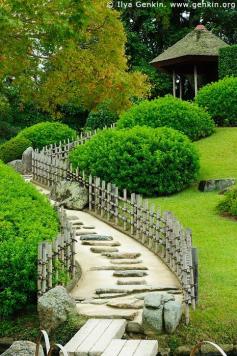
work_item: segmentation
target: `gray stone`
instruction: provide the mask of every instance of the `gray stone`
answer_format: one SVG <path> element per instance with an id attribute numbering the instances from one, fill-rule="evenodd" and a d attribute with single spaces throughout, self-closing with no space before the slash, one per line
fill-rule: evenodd
<path id="1" fill-rule="evenodd" d="M 103 256 L 113 259 L 134 259 L 140 256 L 142 254 L 138 253 L 134 253 L 130 252 L 132 253 L 104 253 Z"/>
<path id="2" fill-rule="evenodd" d="M 138 270 L 118 270 L 120 271 L 115 271 L 113 274 L 113 276 L 118 277 L 142 277 L 147 275 L 147 272 Z"/>
<path id="3" fill-rule="evenodd" d="M 236 180 L 235 178 L 225 178 L 221 179 L 212 179 L 200 181 L 199 186 L 199 190 L 205 192 L 218 191 L 222 191 L 231 186 L 235 184 Z"/>
<path id="4" fill-rule="evenodd" d="M 127 333 L 142 334 L 143 334 L 144 331 L 142 325 L 138 323 L 133 321 L 129 321 L 128 323 L 127 321 L 126 331 Z"/>
<path id="5" fill-rule="evenodd" d="M 190 345 L 185 345 L 177 347 L 174 351 L 174 355 L 177 356 L 188 356 L 190 355 L 192 350 L 194 346 Z"/>
<path id="6" fill-rule="evenodd" d="M 177 301 L 170 300 L 164 304 L 164 326 L 166 333 L 170 334 L 174 333 L 180 322 L 182 315 L 182 304 L 177 302 Z"/>
<path id="7" fill-rule="evenodd" d="M 41 327 L 46 330 L 50 331 L 58 327 L 62 323 L 66 321 L 70 315 L 76 315 L 77 313 L 76 308 L 76 304 L 73 298 L 70 297 L 65 288 L 61 286 L 57 286 L 47 292 L 39 298 L 38 303 L 38 310 Z"/>
<path id="8" fill-rule="evenodd" d="M 91 236 L 91 232 L 89 235 L 88 233 L 84 235 L 81 235 L 79 232 L 80 238 L 80 240 L 85 241 L 109 241 L 113 240 L 113 237 L 112 236 L 104 235 L 100 235 L 92 234 Z"/>
<path id="9" fill-rule="evenodd" d="M 29 147 L 23 152 L 22 157 L 22 161 L 24 169 L 24 173 L 31 173 L 32 171 L 32 160 L 33 148 L 31 147 Z"/>
<path id="10" fill-rule="evenodd" d="M 94 253 L 99 253 L 114 252 L 118 252 L 118 249 L 114 247 L 92 247 L 91 246 L 90 251 Z"/>
<path id="11" fill-rule="evenodd" d="M 82 241 L 82 243 L 80 244 L 89 246 L 104 247 L 104 246 L 115 247 L 120 246 L 120 243 L 119 242 L 115 242 L 111 241 L 113 242 L 108 241 L 108 242 L 92 241 Z M 113 262 L 112 260 L 111 262 Z"/>
<path id="12" fill-rule="evenodd" d="M 59 202 L 59 206 L 63 206 L 66 208 L 70 209 L 81 210 L 85 208 L 88 204 L 89 200 L 89 196 L 88 189 L 79 185 L 80 184 L 76 182 L 66 181 L 61 181 L 53 186 L 51 190 L 50 195 L 51 199 L 55 200 L 55 201 Z"/>
<path id="13" fill-rule="evenodd" d="M 134 264 L 138 264 L 142 263 L 142 260 L 135 260 L 123 259 L 119 259 L 117 260 L 113 259 L 109 262 L 112 264 L 129 264 L 127 265 Z"/>
<path id="14" fill-rule="evenodd" d="M 107 303 L 110 301 L 107 299 L 97 299 L 89 298 L 91 299 L 86 299 L 82 301 L 81 300 L 81 304 L 87 304 L 102 305 Z"/>
<path id="15" fill-rule="evenodd" d="M 11 166 L 14 170 L 21 174 L 24 174 L 24 168 L 22 160 L 14 160 L 8 163 L 6 164 L 10 166 Z"/>
<path id="16" fill-rule="evenodd" d="M 143 308 L 143 301 L 135 299 L 136 298 L 126 299 L 127 300 L 117 298 L 117 299 L 111 301 L 107 303 L 107 306 L 115 308 L 124 309 L 139 309 Z"/>
<path id="17" fill-rule="evenodd" d="M 81 231 L 76 231 L 76 236 L 82 237 L 81 236 L 85 237 L 87 236 L 93 240 L 92 237 L 98 234 L 94 231 L 89 232 L 87 231 L 83 231 L 79 230 Z M 86 238 L 85 239 L 86 241 Z"/>
<path id="18" fill-rule="evenodd" d="M 32 342 L 28 341 L 16 341 L 11 345 L 12 346 L 0 355 L 5 356 L 35 356 L 36 348 L 36 344 Z M 42 347 L 40 345 L 39 356 L 44 356 L 44 353 Z"/>
<path id="19" fill-rule="evenodd" d="M 116 276 L 120 276 L 119 273 L 123 271 L 129 271 L 128 275 L 125 272 L 125 275 L 123 274 L 120 275 L 123 276 L 129 276 L 133 277 L 135 276 L 139 277 L 142 275 L 134 275 L 137 273 L 135 272 L 147 270 L 148 268 L 144 266 L 140 266 L 136 267 L 132 266 L 111 265 L 109 266 L 105 266 L 93 267 L 89 270 L 95 271 L 96 270 L 112 270 L 119 271 L 117 275 L 116 273 Z M 136 270 L 133 269 L 136 268 Z"/>
<path id="20" fill-rule="evenodd" d="M 145 285 L 147 284 L 146 280 L 142 279 L 143 280 L 128 280 L 124 279 L 126 280 L 119 280 L 117 281 L 117 285 Z"/>
<path id="21" fill-rule="evenodd" d="M 158 309 L 165 303 L 166 303 L 169 301 L 173 301 L 175 300 L 174 296 L 170 295 L 166 293 L 149 293 L 144 299 L 144 304 L 147 308 Z"/>
<path id="22" fill-rule="evenodd" d="M 154 329 L 157 332 L 155 333 L 161 334 L 163 330 L 163 305 L 162 303 L 159 309 L 151 309 L 144 306 L 143 310 L 142 319 L 142 323 L 144 330 Z"/>

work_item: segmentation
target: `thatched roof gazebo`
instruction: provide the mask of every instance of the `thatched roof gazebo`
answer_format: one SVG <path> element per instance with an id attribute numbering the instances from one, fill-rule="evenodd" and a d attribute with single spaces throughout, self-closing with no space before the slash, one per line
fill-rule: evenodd
<path id="1" fill-rule="evenodd" d="M 173 93 L 176 97 L 176 78 L 179 74 L 180 97 L 182 98 L 182 84 L 184 76 L 190 83 L 194 90 L 196 96 L 198 89 L 201 85 L 218 79 L 218 61 L 219 49 L 228 46 L 225 42 L 206 29 L 204 25 L 198 25 L 195 29 L 188 34 L 182 39 L 176 43 L 150 62 L 154 66 L 165 72 L 173 75 Z"/>

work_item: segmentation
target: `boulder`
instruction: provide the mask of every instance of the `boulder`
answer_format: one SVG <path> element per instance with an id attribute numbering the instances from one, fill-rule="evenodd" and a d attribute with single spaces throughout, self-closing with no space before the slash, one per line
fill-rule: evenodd
<path id="1" fill-rule="evenodd" d="M 21 174 L 24 174 L 24 166 L 22 160 L 14 160 L 8 163 L 6 164 L 10 166 L 14 169 L 14 170 Z"/>
<path id="2" fill-rule="evenodd" d="M 31 173 L 32 171 L 32 158 L 33 148 L 31 147 L 29 147 L 23 152 L 22 157 L 22 164 L 23 162 L 24 173 Z"/>
<path id="3" fill-rule="evenodd" d="M 70 315 L 76 315 L 77 313 L 75 300 L 69 296 L 65 288 L 61 286 L 57 286 L 47 292 L 39 298 L 38 303 L 38 310 L 41 327 L 42 328 L 49 332 L 50 331 L 55 329 L 61 324 L 67 320 Z"/>
<path id="4" fill-rule="evenodd" d="M 5 356 L 35 356 L 36 348 L 36 344 L 32 342 L 28 341 L 16 341 L 11 345 L 12 346 L 0 355 Z M 44 353 L 42 347 L 40 345 L 39 356 L 44 356 Z"/>
<path id="5" fill-rule="evenodd" d="M 89 200 L 89 196 L 88 189 L 85 187 L 80 186 L 79 183 L 75 182 L 65 181 L 61 181 L 53 186 L 50 193 L 50 198 L 60 203 L 59 204 L 59 205 L 69 209 L 81 210 L 85 208 L 88 204 Z"/>
<path id="6" fill-rule="evenodd" d="M 182 315 L 182 304 L 175 301 L 170 300 L 164 304 L 164 326 L 166 333 L 170 334 L 174 333 L 180 322 Z"/>
<path id="7" fill-rule="evenodd" d="M 205 192 L 218 191 L 222 191 L 231 186 L 235 184 L 236 180 L 237 179 L 231 178 L 224 178 L 222 179 L 214 179 L 204 180 L 199 182 L 199 190 Z"/>
<path id="8" fill-rule="evenodd" d="M 176 302 L 174 296 L 170 294 L 166 293 L 150 293 L 144 296 L 144 305 L 142 319 L 142 324 L 146 333 L 152 330 L 159 334 L 165 332 L 170 334 L 174 332 L 178 325 L 180 321 L 182 314 L 182 305 Z"/>

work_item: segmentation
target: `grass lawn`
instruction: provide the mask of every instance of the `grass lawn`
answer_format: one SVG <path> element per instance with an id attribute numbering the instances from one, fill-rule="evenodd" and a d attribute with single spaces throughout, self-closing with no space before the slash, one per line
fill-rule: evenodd
<path id="1" fill-rule="evenodd" d="M 198 248 L 199 256 L 199 307 L 191 316 L 191 323 L 188 327 L 182 326 L 176 335 L 169 338 L 169 343 L 174 346 L 185 343 L 192 344 L 200 339 L 214 340 L 219 343 L 233 343 L 237 338 L 237 221 L 219 216 L 216 210 L 216 206 L 223 197 L 216 192 L 206 193 L 199 192 L 196 185 L 178 194 L 169 197 L 149 199 L 163 210 L 171 210 L 184 226 L 192 228 L 193 234 L 193 245 Z M 237 177 L 237 128 L 218 128 L 212 136 L 195 143 L 200 153 L 200 160 L 201 166 L 199 180 L 210 178 Z"/>

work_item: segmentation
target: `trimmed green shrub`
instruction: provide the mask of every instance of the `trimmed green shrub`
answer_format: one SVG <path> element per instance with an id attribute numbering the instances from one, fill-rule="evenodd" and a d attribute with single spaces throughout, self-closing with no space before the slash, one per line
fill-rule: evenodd
<path id="1" fill-rule="evenodd" d="M 31 141 L 33 148 L 37 148 L 42 149 L 44 146 L 55 143 L 59 143 L 61 141 L 68 139 L 72 139 L 76 137 L 76 131 L 72 129 L 68 126 L 64 124 L 60 123 L 52 122 L 43 122 L 24 129 L 19 133 L 19 136 L 23 136 Z"/>
<path id="2" fill-rule="evenodd" d="M 105 126 L 109 127 L 118 120 L 118 116 L 116 113 L 112 112 L 110 108 L 109 107 L 107 102 L 106 102 L 99 104 L 95 111 L 91 111 L 88 116 L 86 124 L 86 128 L 93 130 L 98 128 L 101 129 L 105 127 Z"/>
<path id="3" fill-rule="evenodd" d="M 71 139 L 76 137 L 76 131 L 72 129 L 66 125 L 61 123 L 49 122 L 43 122 L 24 129 L 15 137 L 4 143 L 0 147 L 0 159 L 6 163 L 16 159 L 20 158 L 25 149 L 30 146 L 41 149 L 45 146 L 50 144 L 57 143 L 66 139 Z"/>
<path id="4" fill-rule="evenodd" d="M 197 95 L 195 99 L 198 105 L 206 109 L 212 117 L 218 126 L 237 126 L 237 77 L 227 77 L 217 82 L 211 83 L 205 86 L 199 90 Z"/>
<path id="5" fill-rule="evenodd" d="M 212 134 L 214 130 L 214 124 L 208 113 L 206 112 L 195 104 L 183 101 L 177 98 L 170 96 L 165 96 L 167 97 L 160 98 L 150 101 L 144 101 L 137 105 L 135 105 L 121 115 L 117 125 L 118 128 L 132 127 L 138 125 L 142 126 L 146 125 L 154 128 L 167 126 L 168 127 L 176 129 L 185 134 L 193 141 L 194 141 Z"/>
<path id="6" fill-rule="evenodd" d="M 226 214 L 237 217 L 237 187 L 236 187 L 232 189 L 225 194 L 224 199 L 218 206 L 218 209 L 221 214 Z"/>
<path id="7" fill-rule="evenodd" d="M 232 45 L 232 46 L 221 48 L 219 54 L 219 78 L 221 79 L 227 76 L 233 76 L 237 77 L 237 45 Z"/>
<path id="8" fill-rule="evenodd" d="M 86 174 L 91 174 L 99 177 L 104 180 L 115 184 L 120 188 L 126 188 L 130 192 L 140 193 L 148 196 L 156 194 L 160 195 L 169 194 L 180 191 L 190 184 L 196 177 L 199 166 L 199 162 L 198 155 L 195 148 L 186 136 L 175 130 L 168 128 L 162 128 L 154 129 L 146 127 L 133 127 L 135 128 L 125 130 L 109 129 L 101 131 L 90 140 L 74 149 L 70 155 L 70 160 L 75 170 L 78 166 L 81 171 L 84 170 Z"/>
<path id="9" fill-rule="evenodd" d="M 23 136 L 17 136 L 5 142 L 0 146 L 0 159 L 4 162 L 9 162 L 13 160 L 20 159 L 21 159 L 22 155 L 22 154 L 27 148 L 31 146 L 31 141 Z"/>
<path id="10" fill-rule="evenodd" d="M 24 182 L 23 178 L 11 168 L 6 166 L 0 162 L 0 262 L 0 316 L 7 316 L 20 309 L 29 303 L 36 301 L 37 285 L 37 250 L 38 242 L 45 240 L 50 240 L 57 236 L 58 228 L 58 221 L 56 213 L 48 201 L 46 197 L 42 196 L 34 187 Z"/>

